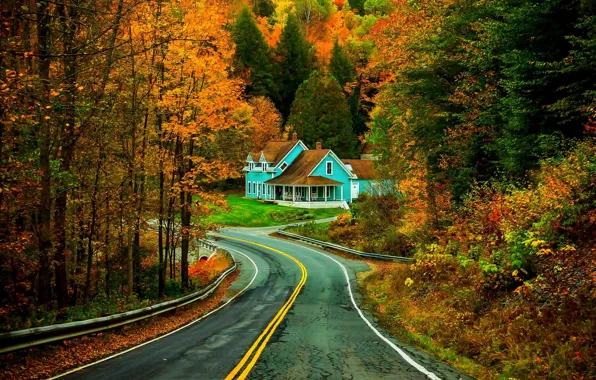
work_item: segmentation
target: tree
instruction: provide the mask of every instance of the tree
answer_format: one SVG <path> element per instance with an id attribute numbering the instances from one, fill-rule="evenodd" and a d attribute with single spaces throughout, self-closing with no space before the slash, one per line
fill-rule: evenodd
<path id="1" fill-rule="evenodd" d="M 312 46 L 308 43 L 303 34 L 296 16 L 290 13 L 285 27 L 282 32 L 280 40 L 277 47 L 277 53 L 280 59 L 279 68 L 279 76 L 278 80 L 281 99 L 278 108 L 286 118 L 289 114 L 291 106 L 298 88 L 309 76 L 313 69 L 314 59 L 313 50 Z"/>
<path id="2" fill-rule="evenodd" d="M 282 120 L 281 115 L 271 100 L 262 96 L 251 98 L 248 103 L 252 109 L 252 115 L 250 124 L 250 138 L 253 151 L 257 151 L 263 148 L 268 141 L 281 138 L 281 122 Z"/>
<path id="3" fill-rule="evenodd" d="M 339 43 L 336 38 L 331 53 L 332 54 L 329 66 L 329 71 L 332 76 L 339 82 L 340 86 L 345 87 L 346 83 L 351 82 L 354 80 L 356 73 L 355 67 L 350 58 L 346 53 L 344 49 Z"/>
<path id="4" fill-rule="evenodd" d="M 328 19 L 331 15 L 333 11 L 333 4 L 331 0 L 297 0 L 295 3 L 295 10 L 296 14 L 305 24 L 309 24 L 314 21 L 324 21 Z"/>
<path id="5" fill-rule="evenodd" d="M 295 131 L 307 145 L 314 146 L 317 142 L 321 142 L 325 148 L 331 149 L 342 158 L 349 158 L 353 156 L 356 142 L 352 129 L 351 115 L 344 92 L 335 78 L 323 75 L 315 70 L 308 80 L 301 85 L 297 92 L 288 121 L 291 131 Z"/>
<path id="6" fill-rule="evenodd" d="M 250 83 L 246 89 L 246 94 L 257 95 L 264 95 L 274 99 L 278 99 L 273 77 L 273 67 L 271 61 L 271 54 L 268 46 L 251 13 L 245 5 L 239 14 L 235 23 L 232 29 L 232 34 L 236 47 L 235 57 L 241 69 L 246 69 L 250 71 L 249 78 Z"/>
<path id="7" fill-rule="evenodd" d="M 378 15 L 386 15 L 390 13 L 394 8 L 393 3 L 389 0 L 366 0 L 363 6 L 366 13 Z"/>

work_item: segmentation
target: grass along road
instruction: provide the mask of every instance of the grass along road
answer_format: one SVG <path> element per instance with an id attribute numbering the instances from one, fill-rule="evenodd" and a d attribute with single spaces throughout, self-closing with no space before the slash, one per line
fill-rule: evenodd
<path id="1" fill-rule="evenodd" d="M 345 211 L 339 208 L 311 209 L 306 209 L 280 206 L 271 204 L 267 204 L 253 199 L 244 198 L 243 194 L 227 194 L 226 199 L 231 209 L 229 212 L 221 211 L 210 216 L 207 220 L 208 222 L 227 226 L 256 227 L 261 227 L 281 225 L 297 222 L 318 219 L 322 219 L 336 216 Z"/>

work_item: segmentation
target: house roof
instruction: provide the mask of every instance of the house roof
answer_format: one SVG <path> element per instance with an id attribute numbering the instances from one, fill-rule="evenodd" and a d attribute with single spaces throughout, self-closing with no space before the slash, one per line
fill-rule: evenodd
<path id="1" fill-rule="evenodd" d="M 360 179 L 368 180 L 373 179 L 377 179 L 378 175 L 374 167 L 374 161 L 370 160 L 350 159 L 342 159 L 342 162 L 347 165 L 350 165 L 352 173 L 356 175 Z"/>
<path id="2" fill-rule="evenodd" d="M 267 162 L 271 162 L 274 166 L 278 164 L 280 160 L 284 158 L 290 151 L 295 145 L 299 143 L 298 141 L 274 140 L 266 143 L 265 147 L 260 151 L 251 153 L 253 161 L 258 161 L 263 153 Z"/>
<path id="3" fill-rule="evenodd" d="M 319 150 L 310 150 L 302 151 L 292 163 L 282 174 L 265 182 L 267 184 L 292 185 L 341 185 L 341 182 L 335 181 L 331 179 L 319 176 L 309 176 L 309 175 L 327 154 L 330 151 L 327 149 L 323 149 Z"/>

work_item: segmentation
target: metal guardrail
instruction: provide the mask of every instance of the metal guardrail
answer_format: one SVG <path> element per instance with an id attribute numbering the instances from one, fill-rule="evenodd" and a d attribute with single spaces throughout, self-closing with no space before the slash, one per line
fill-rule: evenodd
<path id="1" fill-rule="evenodd" d="M 276 232 L 283 236 L 289 237 L 294 239 L 303 241 L 320 246 L 337 250 L 346 252 L 357 255 L 363 257 L 394 261 L 406 263 L 410 263 L 414 262 L 414 259 L 405 257 L 387 255 L 365 252 L 360 251 L 345 247 L 335 244 L 307 237 L 300 235 L 287 232 L 282 230 L 279 230 Z"/>
<path id="2" fill-rule="evenodd" d="M 210 242 L 206 240 L 202 239 L 197 239 L 197 244 L 198 246 L 206 249 L 212 252 L 214 252 L 217 250 L 217 246 Z"/>
<path id="3" fill-rule="evenodd" d="M 98 332 L 114 328 L 128 324 L 170 311 L 205 298 L 211 294 L 226 277 L 236 269 L 237 265 L 235 261 L 232 265 L 205 288 L 196 292 L 183 297 L 144 308 L 103 317 L 74 322 L 34 328 L 14 331 L 0 334 L 0 353 L 4 353 L 30 347 Z"/>

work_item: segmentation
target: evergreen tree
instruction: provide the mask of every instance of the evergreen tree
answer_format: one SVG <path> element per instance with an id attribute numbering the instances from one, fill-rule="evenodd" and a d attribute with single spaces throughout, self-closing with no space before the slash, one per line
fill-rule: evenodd
<path id="1" fill-rule="evenodd" d="M 273 4 L 271 0 L 256 0 L 253 5 L 253 12 L 257 15 L 261 17 L 268 17 L 272 15 L 275 11 L 275 9 Z"/>
<path id="2" fill-rule="evenodd" d="M 291 106 L 298 88 L 309 76 L 313 69 L 314 58 L 313 49 L 304 37 L 297 19 L 294 14 L 290 14 L 285 27 L 282 32 L 277 48 L 278 54 L 281 60 L 279 64 L 279 89 L 281 100 L 278 107 L 284 116 L 287 117 L 290 111 Z"/>
<path id="3" fill-rule="evenodd" d="M 340 86 L 344 87 L 346 83 L 354 81 L 355 76 L 356 72 L 353 64 L 350 58 L 346 53 L 343 48 L 336 39 L 332 48 L 331 53 L 332 54 L 329 66 L 329 71 L 332 76 L 339 82 Z"/>
<path id="4" fill-rule="evenodd" d="M 265 95 L 274 100 L 278 99 L 277 91 L 274 83 L 271 53 L 268 46 L 249 9 L 245 6 L 239 14 L 236 21 L 232 29 L 232 33 L 236 46 L 236 59 L 238 64 L 241 68 L 250 70 L 250 84 L 247 86 L 246 93 L 253 95 Z"/>
<path id="5" fill-rule="evenodd" d="M 352 118 L 344 92 L 335 78 L 328 76 L 324 76 L 315 70 L 308 80 L 299 87 L 288 120 L 288 124 L 308 146 L 314 146 L 317 142 L 321 142 L 325 148 L 331 149 L 342 158 L 348 158 L 354 155 L 356 141 L 352 128 Z"/>

